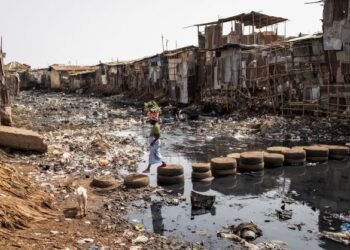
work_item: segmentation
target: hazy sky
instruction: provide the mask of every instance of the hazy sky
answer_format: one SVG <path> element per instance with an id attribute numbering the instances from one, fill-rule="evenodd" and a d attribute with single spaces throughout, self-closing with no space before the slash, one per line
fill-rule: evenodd
<path id="1" fill-rule="evenodd" d="M 134 59 L 162 52 L 161 33 L 168 41 L 168 49 L 174 49 L 177 40 L 177 46 L 197 45 L 197 39 L 196 28 L 183 29 L 183 27 L 198 23 L 217 20 L 218 17 L 226 17 L 250 11 L 261 11 L 266 14 L 279 16 L 288 18 L 287 27 L 287 35 L 295 35 L 299 33 L 312 33 L 323 30 L 321 20 L 323 7 L 318 4 L 307 5 L 303 4 L 312 0 L 168 0 L 0 0 L 0 34 L 3 38 L 3 47 L 7 55 L 5 62 L 16 60 L 30 65 L 34 68 L 47 66 L 54 63 L 89 64 L 97 64 L 99 60 L 104 61 Z M 283 34 L 283 25 L 278 30 Z"/>

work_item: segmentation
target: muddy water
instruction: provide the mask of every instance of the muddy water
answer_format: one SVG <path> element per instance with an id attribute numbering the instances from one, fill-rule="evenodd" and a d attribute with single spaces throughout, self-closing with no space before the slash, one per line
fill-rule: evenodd
<path id="1" fill-rule="evenodd" d="M 162 153 L 167 162 L 183 164 L 185 171 L 185 185 L 166 187 L 181 194 L 184 199 L 178 206 L 164 206 L 155 200 L 154 204 L 149 208 L 130 212 L 127 216 L 130 221 L 144 224 L 146 228 L 163 235 L 171 235 L 190 242 L 202 242 L 205 247 L 211 249 L 225 249 L 236 243 L 217 237 L 217 231 L 225 225 L 230 225 L 252 220 L 263 230 L 263 236 L 257 239 L 255 243 L 264 241 L 279 240 L 285 242 L 289 249 L 348 249 L 343 245 L 319 238 L 317 233 L 322 230 L 338 230 L 343 221 L 333 218 L 330 214 L 348 213 L 350 208 L 350 182 L 349 178 L 350 162 L 333 161 L 315 166 L 305 167 L 286 167 L 274 169 L 266 169 L 263 173 L 251 174 L 238 174 L 234 177 L 218 178 L 208 184 L 192 183 L 191 178 L 191 162 L 208 161 L 213 157 L 251 149 L 263 149 L 270 145 L 277 144 L 281 146 L 281 142 L 273 142 L 265 143 L 250 136 L 245 137 L 234 135 L 215 138 L 211 141 L 206 141 L 191 132 L 185 132 L 181 128 L 169 127 L 162 136 Z M 202 214 L 192 213 L 190 202 L 190 193 L 191 189 L 202 193 L 216 195 L 216 202 L 213 209 Z M 294 201 L 290 204 L 286 204 L 286 209 L 293 209 L 292 219 L 284 221 L 278 219 L 275 210 L 280 208 L 286 197 L 293 197 Z M 133 131 L 137 133 L 141 142 L 146 143 L 146 137 L 149 132 L 149 128 Z M 152 167 L 150 175 L 151 179 L 151 186 L 156 186 L 156 168 Z M 141 172 L 146 166 L 147 156 L 146 153 L 138 168 Z"/>

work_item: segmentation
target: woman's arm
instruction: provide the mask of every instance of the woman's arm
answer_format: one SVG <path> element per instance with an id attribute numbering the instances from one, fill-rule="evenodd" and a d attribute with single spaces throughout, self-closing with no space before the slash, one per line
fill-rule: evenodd
<path id="1" fill-rule="evenodd" d="M 160 137 L 160 135 L 158 134 L 153 136 L 156 138 L 152 141 L 151 146 L 153 146 L 157 141 Z"/>

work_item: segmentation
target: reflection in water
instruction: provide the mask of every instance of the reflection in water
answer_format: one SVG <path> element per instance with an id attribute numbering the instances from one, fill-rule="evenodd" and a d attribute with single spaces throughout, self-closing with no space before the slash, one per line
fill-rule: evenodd
<path id="1" fill-rule="evenodd" d="M 191 182 L 191 162 L 208 161 L 213 157 L 234 152 L 238 146 L 243 148 L 242 143 L 230 138 L 216 138 L 212 141 L 207 143 L 186 142 L 186 135 L 182 132 L 175 136 L 167 134 L 167 147 L 162 148 L 169 162 L 183 164 L 185 173 L 185 184 L 164 187 L 182 195 L 188 200 L 177 206 L 168 206 L 152 205 L 146 214 L 149 213 L 149 220 L 144 217 L 145 213 L 130 213 L 128 218 L 143 218 L 146 226 L 153 227 L 154 231 L 161 234 L 170 234 L 185 240 L 194 242 L 203 241 L 206 248 L 213 249 L 221 249 L 232 246 L 232 242 L 216 238 L 216 233 L 222 226 L 235 224 L 239 221 L 247 221 L 252 220 L 263 229 L 264 235 L 256 241 L 277 240 L 285 241 L 290 249 L 346 249 L 343 245 L 319 238 L 318 231 L 329 230 L 332 226 L 336 232 L 343 222 L 334 218 L 332 214 L 341 213 L 349 214 L 350 202 L 350 170 L 349 162 L 332 161 L 314 166 L 295 166 L 267 169 L 259 173 L 239 173 L 235 176 L 216 178 L 210 183 Z M 209 213 L 198 213 L 194 217 L 189 202 L 190 193 L 192 189 L 196 191 L 217 196 L 214 210 Z M 275 214 L 275 209 L 280 209 L 283 200 L 290 191 L 294 191 L 296 202 L 286 206 L 294 211 L 292 219 L 287 221 L 279 221 Z M 247 140 L 245 149 L 263 148 L 268 146 Z M 287 226 L 304 223 L 301 230 L 290 230 Z M 170 146 L 175 144 L 184 145 L 185 149 L 181 153 Z M 199 235 L 195 233 L 198 228 L 207 231 L 207 235 Z M 151 183 L 155 183 L 156 173 L 151 178 Z"/>
<path id="2" fill-rule="evenodd" d="M 157 233 L 158 234 L 163 235 L 164 231 L 164 229 L 163 218 L 161 212 L 162 207 L 161 202 L 155 202 L 150 205 L 152 217 L 153 232 Z"/>
<path id="3" fill-rule="evenodd" d="M 213 179 L 211 187 L 211 189 L 216 191 L 222 194 L 227 195 L 233 194 L 235 187 L 237 184 L 237 177 L 235 176 L 225 176 L 227 177 L 222 177 Z"/>
<path id="4" fill-rule="evenodd" d="M 180 194 L 178 195 L 183 195 L 185 190 L 184 187 L 184 183 L 178 183 L 180 184 L 166 185 L 162 185 L 163 188 L 167 190 L 173 194 L 177 195 Z"/>
<path id="5" fill-rule="evenodd" d="M 211 189 L 212 183 L 212 181 L 194 181 L 196 182 L 192 182 L 193 186 L 193 190 L 199 192 L 207 192 Z"/>

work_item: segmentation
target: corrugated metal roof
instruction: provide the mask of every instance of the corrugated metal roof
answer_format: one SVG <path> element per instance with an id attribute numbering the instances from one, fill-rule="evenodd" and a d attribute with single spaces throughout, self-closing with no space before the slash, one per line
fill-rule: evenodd
<path id="1" fill-rule="evenodd" d="M 126 65 L 134 63 L 136 60 L 126 60 L 122 61 L 116 61 L 103 63 L 109 66 L 115 66 L 122 65 Z"/>
<path id="2" fill-rule="evenodd" d="M 57 71 L 67 71 L 71 72 L 78 71 L 85 71 L 90 70 L 97 69 L 97 66 L 86 66 L 72 65 L 54 64 L 49 67 L 49 70 L 53 69 Z"/>
<path id="3" fill-rule="evenodd" d="M 5 71 L 20 72 L 24 72 L 30 69 L 30 66 L 25 64 L 20 63 L 16 61 L 12 61 L 14 62 L 11 62 L 5 65 L 4 68 Z"/>
<path id="4" fill-rule="evenodd" d="M 230 48 L 239 48 L 243 50 L 248 50 L 252 49 L 261 48 L 264 46 L 260 45 L 255 45 L 257 44 L 251 45 L 247 45 L 235 43 L 228 43 L 220 47 L 213 49 L 211 50 L 220 50 Z"/>
<path id="5" fill-rule="evenodd" d="M 89 74 L 97 72 L 97 69 L 92 69 L 94 70 L 88 70 L 75 73 L 72 73 L 68 75 L 70 76 L 77 76 L 82 75 Z"/>
<path id="6" fill-rule="evenodd" d="M 251 26 L 253 25 L 253 23 L 256 28 L 263 28 L 263 27 L 279 23 L 286 21 L 288 21 L 288 19 L 280 17 L 263 14 L 259 12 L 252 11 L 249 13 L 244 13 L 234 16 L 226 18 L 219 18 L 218 21 L 208 22 L 206 23 L 196 24 L 188 27 L 199 26 L 203 26 L 210 25 L 232 21 L 237 21 L 242 23 L 246 26 Z"/>
<path id="7" fill-rule="evenodd" d="M 297 42 L 306 40 L 319 39 L 323 38 L 323 34 L 319 33 L 320 34 L 314 34 L 308 35 L 301 37 L 296 38 L 288 40 L 288 42 Z"/>

